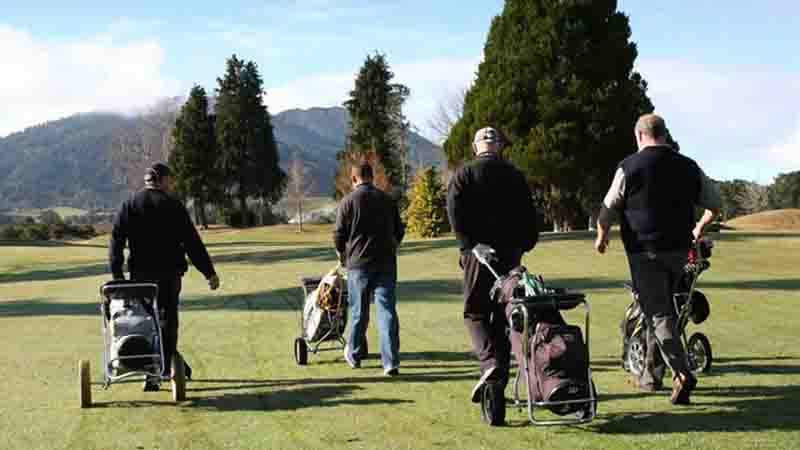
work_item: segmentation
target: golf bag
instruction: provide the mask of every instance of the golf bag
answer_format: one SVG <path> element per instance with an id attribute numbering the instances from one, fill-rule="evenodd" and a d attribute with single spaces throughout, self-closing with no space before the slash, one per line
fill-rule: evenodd
<path id="1" fill-rule="evenodd" d="M 545 288 L 541 278 L 530 275 L 524 267 L 518 267 L 499 280 L 493 292 L 497 300 L 506 304 L 506 313 L 511 329 L 510 333 L 512 349 L 519 365 L 527 358 L 529 367 L 528 395 L 536 402 L 562 402 L 590 398 L 590 390 L 588 350 L 580 327 L 567 324 L 560 313 L 560 309 L 571 309 L 551 299 L 563 290 Z M 546 406 L 553 412 L 560 415 L 566 415 L 586 408 L 586 404 L 576 403 L 559 403 Z M 513 300 L 531 299 L 523 305 Z M 526 335 L 526 330 L 534 330 L 532 334 Z M 523 326 L 527 316 L 528 326 Z M 525 308 L 527 313 L 520 308 Z"/>
<path id="2" fill-rule="evenodd" d="M 158 325 L 149 304 L 144 299 L 132 298 L 112 298 L 109 302 L 110 355 L 115 375 L 119 375 L 126 372 L 145 370 L 153 367 L 158 363 L 157 358 L 150 356 L 134 356 L 138 355 L 155 355 L 159 354 Z"/>

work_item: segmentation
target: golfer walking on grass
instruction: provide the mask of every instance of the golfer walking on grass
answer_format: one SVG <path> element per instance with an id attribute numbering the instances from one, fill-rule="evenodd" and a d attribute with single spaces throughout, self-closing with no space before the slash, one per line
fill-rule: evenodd
<path id="1" fill-rule="evenodd" d="M 696 379 L 689 369 L 687 357 L 677 329 L 677 314 L 673 306 L 673 295 L 688 259 L 688 251 L 693 241 L 700 238 L 721 207 L 721 198 L 716 187 L 693 160 L 680 154 L 667 144 L 667 130 L 664 120 L 654 113 L 639 117 L 634 130 L 639 151 L 621 162 L 599 212 L 595 249 L 602 254 L 607 250 L 611 222 L 618 217 L 621 221 L 622 238 L 629 262 L 634 288 L 638 292 L 639 302 L 647 322 L 648 351 L 658 349 L 673 372 L 671 403 L 676 404 L 690 404 L 690 392 L 696 387 Z M 661 388 L 665 368 L 658 363 L 661 358 L 650 355 L 641 379 L 635 381 L 644 391 L 655 391 Z M 696 207 L 706 208 L 702 218 L 695 224 Z"/>
<path id="2" fill-rule="evenodd" d="M 504 408 L 504 391 L 509 376 L 510 342 L 506 332 L 507 323 L 503 306 L 490 298 L 490 292 L 495 280 L 487 268 L 482 266 L 471 251 L 478 244 L 490 245 L 496 252 L 494 267 L 499 273 L 506 273 L 520 264 L 522 255 L 534 248 L 538 240 L 537 215 L 530 189 L 523 174 L 499 155 L 502 144 L 499 133 L 492 127 L 477 130 L 472 146 L 476 159 L 459 169 L 452 178 L 448 190 L 447 206 L 450 223 L 460 245 L 460 265 L 464 272 L 464 301 L 463 320 L 480 364 L 481 378 L 472 392 L 472 402 L 479 402 L 484 388 L 496 389 L 495 396 L 501 403 L 497 408 Z"/>
<path id="3" fill-rule="evenodd" d="M 181 278 L 188 268 L 186 254 L 196 268 L 201 271 L 208 281 L 211 291 L 219 288 L 219 280 L 206 249 L 183 204 L 171 195 L 171 173 L 169 167 L 162 163 L 156 163 L 145 173 L 145 188 L 124 202 L 114 221 L 110 244 L 110 265 L 114 280 L 123 280 L 124 249 L 127 243 L 129 248 L 128 265 L 131 281 L 152 282 L 158 284 L 158 305 L 164 309 L 163 342 L 165 362 L 164 374 L 169 374 L 172 356 L 176 351 L 178 338 L 178 307 L 181 288 Z M 145 381 L 144 391 L 157 391 L 159 387 L 158 379 Z"/>
<path id="4" fill-rule="evenodd" d="M 399 321 L 396 309 L 397 249 L 404 236 L 404 229 L 395 200 L 373 185 L 373 168 L 367 163 L 363 163 L 352 168 L 351 177 L 354 190 L 342 200 L 339 206 L 334 236 L 334 241 L 337 252 L 347 268 L 348 297 L 350 305 L 350 331 L 344 351 L 345 360 L 352 369 L 359 368 L 369 316 L 370 293 L 374 295 L 377 312 L 381 356 L 384 374 L 388 376 L 399 375 Z"/>

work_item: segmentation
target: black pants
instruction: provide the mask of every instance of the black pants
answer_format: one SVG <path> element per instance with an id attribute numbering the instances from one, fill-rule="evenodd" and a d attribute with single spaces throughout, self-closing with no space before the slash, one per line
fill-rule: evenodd
<path id="1" fill-rule="evenodd" d="M 494 366 L 496 370 L 496 376 L 503 383 L 507 382 L 509 369 L 511 345 L 507 333 L 507 321 L 503 305 L 493 301 L 490 297 L 490 291 L 495 282 L 495 278 L 487 268 L 483 266 L 471 252 L 466 252 L 461 255 L 460 264 L 464 272 L 464 323 L 472 343 L 473 350 L 480 363 L 481 373 Z M 512 254 L 500 255 L 499 261 L 493 263 L 492 267 L 502 276 L 520 264 L 521 258 L 521 252 L 512 252 Z"/>
<path id="2" fill-rule="evenodd" d="M 157 301 L 159 308 L 159 314 L 161 321 L 162 334 L 165 362 L 164 371 L 164 375 L 170 374 L 172 356 L 176 352 L 178 339 L 179 316 L 178 315 L 179 297 L 182 286 L 182 281 L 179 275 L 163 278 L 163 276 L 157 277 L 145 274 L 136 274 L 131 277 L 132 281 L 157 283 L 158 287 L 158 297 Z"/>
<path id="3" fill-rule="evenodd" d="M 628 255 L 634 286 L 638 292 L 640 305 L 647 325 L 647 351 L 645 369 L 640 379 L 641 384 L 660 384 L 665 372 L 665 361 L 670 367 L 674 375 L 680 374 L 690 375 L 687 357 L 680 336 L 680 331 L 677 327 L 677 313 L 674 308 L 673 297 L 675 290 L 683 275 L 683 269 L 687 261 L 687 251 L 655 253 L 633 253 Z"/>

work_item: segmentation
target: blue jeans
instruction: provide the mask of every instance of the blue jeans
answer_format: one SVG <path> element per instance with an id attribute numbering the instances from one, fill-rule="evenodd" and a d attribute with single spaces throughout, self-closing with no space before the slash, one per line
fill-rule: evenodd
<path id="1" fill-rule="evenodd" d="M 385 370 L 399 368 L 399 321 L 396 309 L 396 297 L 395 292 L 397 277 L 396 269 L 378 271 L 367 268 L 348 269 L 348 296 L 350 307 L 351 324 L 348 339 L 349 350 L 356 361 L 361 351 L 362 339 L 365 334 L 369 319 L 370 294 L 374 294 L 374 300 L 376 305 L 382 364 Z"/>

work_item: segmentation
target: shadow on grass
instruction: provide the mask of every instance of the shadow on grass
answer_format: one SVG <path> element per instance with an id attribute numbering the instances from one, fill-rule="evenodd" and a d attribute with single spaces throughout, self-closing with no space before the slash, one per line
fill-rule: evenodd
<path id="1" fill-rule="evenodd" d="M 205 392 L 255 390 L 266 388 L 276 388 L 298 386 L 327 385 L 337 385 L 357 383 L 362 384 L 397 383 L 424 383 L 441 382 L 477 379 L 477 368 L 468 370 L 463 369 L 420 372 L 403 372 L 407 367 L 403 365 L 399 376 L 393 377 L 381 376 L 372 376 L 329 378 L 313 378 L 276 380 L 266 379 L 198 379 L 191 381 L 186 392 Z M 193 387 L 201 384 L 207 384 L 219 386 L 209 386 Z M 361 373 L 367 372 L 369 369 L 364 368 Z M 340 360 L 339 365 L 345 365 Z"/>
<path id="2" fill-rule="evenodd" d="M 72 315 L 76 316 L 95 315 L 100 315 L 99 302 L 85 303 L 60 303 L 47 300 L 31 299 L 33 300 L 20 300 L 0 302 L 0 317 L 17 317 L 40 316 L 59 316 Z"/>
<path id="3" fill-rule="evenodd" d="M 709 236 L 712 240 L 723 242 L 721 241 L 743 241 L 755 239 L 800 239 L 800 232 L 737 232 L 710 233 Z"/>
<path id="4" fill-rule="evenodd" d="M 26 272 L 14 273 L 0 273 L 0 284 L 20 282 L 47 281 L 64 280 L 78 278 L 91 277 L 108 274 L 110 279 L 109 264 L 97 264 L 77 266 L 62 269 L 36 270 Z"/>
<path id="5" fill-rule="evenodd" d="M 41 241 L 0 240 L 0 247 L 57 247 L 55 248 L 64 247 L 78 247 L 95 248 L 108 249 L 107 245 L 84 243 L 86 242 L 75 242 L 55 240 Z"/>
<path id="6" fill-rule="evenodd" d="M 755 280 L 731 281 L 712 281 L 704 280 L 699 283 L 698 288 L 702 290 L 708 288 L 731 289 L 754 290 L 783 290 L 792 291 L 800 289 L 800 278 L 792 279 L 777 279 Z"/>
<path id="7" fill-rule="evenodd" d="M 379 404 L 394 404 L 413 403 L 413 400 L 397 399 L 367 398 L 347 398 L 354 393 L 364 388 L 355 385 L 333 385 L 302 387 L 298 389 L 264 391 L 266 392 L 226 393 L 216 396 L 188 400 L 188 406 L 224 411 L 273 411 L 278 410 L 289 411 L 306 408 L 334 407 L 344 405 L 369 406 Z"/>
<path id="8" fill-rule="evenodd" d="M 613 413 L 601 415 L 601 423 L 589 427 L 600 433 L 638 435 L 696 432 L 727 432 L 785 430 L 800 430 L 800 386 L 790 385 L 788 386 L 744 386 L 720 388 L 708 388 L 698 387 L 692 399 L 694 405 L 686 407 L 675 407 L 674 413 L 670 412 Z M 609 396 L 601 396 L 602 401 Z M 715 401 L 706 401 L 711 397 Z"/>

